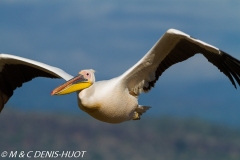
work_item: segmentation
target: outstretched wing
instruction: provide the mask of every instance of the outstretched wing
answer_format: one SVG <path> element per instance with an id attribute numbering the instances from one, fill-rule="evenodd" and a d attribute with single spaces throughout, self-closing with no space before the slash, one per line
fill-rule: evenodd
<path id="1" fill-rule="evenodd" d="M 7 54 L 0 54 L 0 112 L 9 99 L 13 94 L 13 92 L 17 87 L 21 87 L 24 82 L 27 82 L 31 80 L 36 77 L 61 78 L 68 80 L 72 78 L 72 76 L 60 69 L 43 63 L 28 59 L 20 57 Z"/>
<path id="2" fill-rule="evenodd" d="M 234 86 L 236 89 L 236 85 L 235 80 L 240 86 L 240 61 L 226 53 L 211 45 L 199 40 L 192 37 L 180 31 L 173 29 L 169 29 L 157 42 L 140 61 L 124 73 L 121 76 L 122 80 L 127 86 L 130 92 L 136 95 L 140 94 L 142 92 L 146 92 L 150 90 L 155 84 L 158 79 L 166 69 L 175 64 L 183 61 L 193 56 L 198 53 L 202 54 L 205 57 L 222 72 L 226 75 Z"/>

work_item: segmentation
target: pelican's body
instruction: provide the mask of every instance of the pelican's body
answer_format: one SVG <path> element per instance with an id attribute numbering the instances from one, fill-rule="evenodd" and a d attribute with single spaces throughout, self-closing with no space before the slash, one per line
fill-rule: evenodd
<path id="1" fill-rule="evenodd" d="M 91 86 L 90 87 L 85 89 L 78 93 L 78 102 L 80 109 L 81 109 L 86 112 L 93 117 L 101 121 L 113 123 L 119 123 L 125 121 L 139 118 L 137 114 L 136 110 L 138 107 L 138 101 L 137 96 L 135 96 L 131 95 L 126 87 L 122 82 L 121 84 L 121 77 L 119 77 L 109 80 L 96 82 Z M 121 97 L 118 96 L 121 95 Z"/>
<path id="2" fill-rule="evenodd" d="M 67 82 L 54 89 L 51 95 L 59 95 L 77 92 L 79 108 L 98 120 L 110 123 L 118 123 L 130 120 L 138 120 L 143 113 L 151 107 L 143 106 L 138 104 L 138 96 L 140 93 L 150 91 L 164 71 L 176 63 L 184 61 L 198 53 L 201 53 L 208 61 L 214 65 L 229 78 L 232 84 L 236 87 L 236 81 L 240 86 L 240 61 L 217 48 L 211 45 L 190 36 L 180 31 L 173 29 L 169 29 L 156 43 L 148 52 L 145 56 L 129 69 L 121 75 L 112 79 L 103 81 L 95 82 L 94 70 L 84 70 L 80 71 L 78 76 L 74 77 L 59 69 L 39 62 L 15 56 L 4 54 L 0 54 L 0 111 L 3 109 L 4 105 L 12 95 L 15 89 L 33 78 L 37 77 L 64 78 Z"/>

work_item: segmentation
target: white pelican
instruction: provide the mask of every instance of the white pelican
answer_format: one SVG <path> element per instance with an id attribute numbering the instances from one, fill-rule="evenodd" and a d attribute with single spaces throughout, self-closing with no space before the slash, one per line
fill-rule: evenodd
<path id="1" fill-rule="evenodd" d="M 180 31 L 173 29 L 169 29 L 156 43 L 148 52 L 145 56 L 132 67 L 118 77 L 108 80 L 95 82 L 94 70 L 84 70 L 80 71 L 78 76 L 73 77 L 62 70 L 42 63 L 16 56 L 5 54 L 0 54 L 0 110 L 2 110 L 9 98 L 13 95 L 13 91 L 23 83 L 37 77 L 64 78 L 67 82 L 52 91 L 52 95 L 59 95 L 77 92 L 79 108 L 98 120 L 110 123 L 118 123 L 130 120 L 138 120 L 140 117 L 149 107 L 140 105 L 138 103 L 138 95 L 142 92 L 148 92 L 153 86 L 165 70 L 174 64 L 185 60 L 193 56 L 197 53 L 201 53 L 204 57 L 226 75 L 234 86 L 236 88 L 236 81 L 240 86 L 240 61 L 226 53 L 211 45 L 190 36 Z"/>

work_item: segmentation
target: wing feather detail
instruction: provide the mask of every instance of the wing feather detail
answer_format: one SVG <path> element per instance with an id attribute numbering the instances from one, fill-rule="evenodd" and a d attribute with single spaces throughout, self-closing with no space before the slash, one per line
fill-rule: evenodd
<path id="1" fill-rule="evenodd" d="M 133 93 L 137 95 L 143 92 L 147 92 L 153 88 L 156 82 L 165 70 L 177 63 L 184 61 L 198 53 L 202 54 L 207 60 L 219 69 L 222 73 L 226 75 L 234 86 L 236 89 L 236 81 L 240 86 L 240 61 L 225 52 L 222 51 L 215 47 L 200 40 L 194 38 L 180 31 L 173 29 L 171 29 L 166 32 L 148 52 L 142 59 L 127 71 L 121 75 L 122 80 L 128 88 L 130 92 L 135 92 Z"/>
<path id="2" fill-rule="evenodd" d="M 38 77 L 57 78 L 62 78 L 66 80 L 70 79 L 73 77 L 72 76 L 60 69 L 43 63 L 24 58 L 12 55 L 6 54 L 0 54 L 0 113 L 4 106 L 12 95 L 15 89 L 22 86 L 23 83 L 30 81 L 34 78 Z"/>

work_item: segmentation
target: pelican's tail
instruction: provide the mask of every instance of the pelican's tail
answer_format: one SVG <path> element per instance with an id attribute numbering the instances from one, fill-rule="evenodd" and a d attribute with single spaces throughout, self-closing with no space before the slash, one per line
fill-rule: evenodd
<path id="1" fill-rule="evenodd" d="M 148 106 L 143 106 L 139 105 L 136 109 L 134 113 L 133 120 L 140 120 L 142 114 L 146 112 L 146 111 L 152 107 Z"/>

